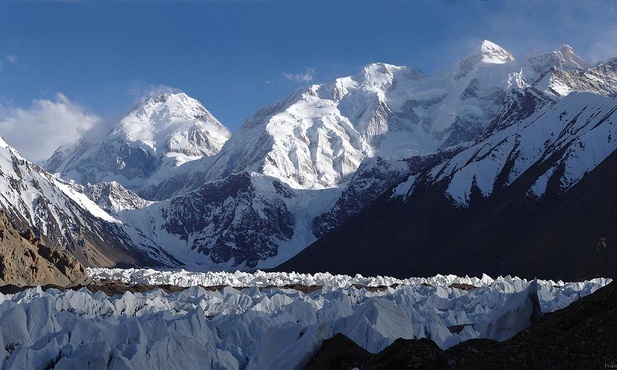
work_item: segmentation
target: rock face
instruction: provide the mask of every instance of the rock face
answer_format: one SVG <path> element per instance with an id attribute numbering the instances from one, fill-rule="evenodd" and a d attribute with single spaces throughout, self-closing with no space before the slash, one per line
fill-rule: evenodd
<path id="1" fill-rule="evenodd" d="M 255 267 L 260 261 L 276 257 L 279 252 L 279 244 L 290 241 L 298 228 L 296 219 L 290 210 L 298 195 L 295 191 L 279 181 L 259 174 L 243 172 L 230 176 L 223 180 L 206 184 L 196 191 L 165 201 L 160 201 L 142 209 L 121 211 L 117 216 L 134 224 L 149 237 L 156 240 L 167 240 L 168 250 L 188 263 L 192 261 L 206 265 L 205 255 L 215 264 L 222 266 L 245 267 Z"/>
<path id="2" fill-rule="evenodd" d="M 561 69 L 554 67 L 547 71 L 534 85 L 538 89 L 556 97 L 562 97 L 567 96 L 570 92 L 577 91 L 589 92 L 603 95 L 614 96 L 617 94 L 617 57 L 587 69 L 573 69 L 571 68 Z"/>
<path id="3" fill-rule="evenodd" d="M 349 219 L 368 205 L 394 184 L 399 182 L 408 176 L 409 172 L 416 168 L 424 168 L 434 156 L 425 157 L 416 157 L 412 160 L 386 160 L 379 157 L 366 159 L 358 169 L 344 189 L 331 210 L 316 217 L 312 221 L 312 232 L 318 239 Z"/>
<path id="4" fill-rule="evenodd" d="M 13 284 L 11 285 L 26 286 L 45 285 L 50 284 L 64 286 L 84 284 L 90 280 L 83 265 L 68 251 L 57 248 L 45 246 L 41 240 L 37 238 L 30 229 L 21 234 L 15 229 L 8 219 L 4 211 L 0 210 L 0 285 Z"/>
<path id="5" fill-rule="evenodd" d="M 140 209 L 152 203 L 152 202 L 144 200 L 135 193 L 126 189 L 116 182 L 105 182 L 98 184 L 90 184 L 83 186 L 76 185 L 76 188 L 82 192 L 92 200 L 100 207 L 107 212 L 111 214 L 117 213 L 124 210 L 129 210 Z"/>
<path id="6" fill-rule="evenodd" d="M 262 189 L 256 188 L 249 174 L 245 173 L 231 176 L 224 181 L 208 184 L 200 189 L 197 197 L 179 197 L 172 200 L 167 208 L 163 209 L 164 229 L 170 233 L 179 235 L 186 240 L 191 234 L 202 241 L 198 251 L 210 256 L 214 263 L 232 262 L 235 266 L 244 264 L 248 267 L 254 267 L 258 261 L 276 255 L 277 247 L 275 241 L 289 239 L 293 236 L 294 217 L 289 212 L 284 202 L 273 197 L 260 196 L 255 192 Z M 181 212 L 192 217 L 188 223 L 186 217 L 180 218 L 174 216 Z M 285 190 L 279 182 L 274 181 L 271 188 Z M 211 233 L 200 235 L 210 228 L 214 228 L 214 234 L 218 236 L 213 239 Z M 247 255 L 246 251 L 253 252 Z"/>

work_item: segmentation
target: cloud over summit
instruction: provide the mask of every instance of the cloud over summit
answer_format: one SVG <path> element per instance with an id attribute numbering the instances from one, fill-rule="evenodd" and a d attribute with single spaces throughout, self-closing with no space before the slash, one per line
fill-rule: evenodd
<path id="1" fill-rule="evenodd" d="M 58 93 L 53 100 L 45 99 L 34 99 L 29 107 L 5 106 L 0 107 L 0 134 L 9 144 L 17 149 L 25 158 L 35 162 L 40 162 L 50 157 L 53 152 L 60 146 L 74 144 L 87 131 L 103 121 L 99 116 L 89 113 L 80 105 L 68 99 L 65 95 Z"/>
<path id="2" fill-rule="evenodd" d="M 307 68 L 304 72 L 295 74 L 289 73 L 282 73 L 283 75 L 287 80 L 294 81 L 302 83 L 306 83 L 310 82 L 314 79 L 315 73 L 316 72 L 315 68 L 309 67 L 307 67 Z"/>
<path id="3" fill-rule="evenodd" d="M 164 94 L 168 94 L 181 93 L 182 90 L 162 84 L 150 84 L 146 83 L 139 81 L 141 82 L 134 82 L 131 86 L 126 92 L 126 94 L 132 97 L 135 103 L 138 103 L 148 98 L 156 97 Z"/>

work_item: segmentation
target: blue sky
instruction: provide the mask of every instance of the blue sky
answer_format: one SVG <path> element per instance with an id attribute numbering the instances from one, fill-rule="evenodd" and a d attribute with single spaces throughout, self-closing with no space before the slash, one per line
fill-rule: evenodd
<path id="1" fill-rule="evenodd" d="M 196 98 L 233 132 L 257 109 L 287 95 L 297 87 L 357 73 L 363 65 L 378 61 L 417 67 L 429 74 L 448 67 L 467 54 L 483 39 L 489 39 L 510 51 L 518 58 L 523 58 L 533 49 L 550 51 L 568 43 L 584 58 L 594 63 L 617 55 L 617 8 L 612 1 L 533 1 L 529 0 L 447 1 L 410 0 L 402 1 L 70 1 L 0 1 L 0 133 L 29 159 L 42 160 L 59 145 L 72 142 L 88 129 L 107 124 L 127 111 L 142 98 L 157 93 L 179 89 Z"/>

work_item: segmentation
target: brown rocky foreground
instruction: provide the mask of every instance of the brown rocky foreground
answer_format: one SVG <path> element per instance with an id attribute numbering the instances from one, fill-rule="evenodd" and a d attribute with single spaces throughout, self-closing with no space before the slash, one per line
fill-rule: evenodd
<path id="1" fill-rule="evenodd" d="M 85 284 L 89 282 L 89 277 L 83 265 L 67 250 L 47 246 L 30 230 L 18 231 L 9 220 L 4 212 L 0 209 L 0 285 L 30 286 L 52 284 L 63 286 L 78 284 Z"/>

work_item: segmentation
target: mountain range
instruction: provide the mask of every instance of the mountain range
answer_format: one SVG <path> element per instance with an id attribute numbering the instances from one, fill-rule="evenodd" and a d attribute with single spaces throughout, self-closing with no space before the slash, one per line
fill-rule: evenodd
<path id="1" fill-rule="evenodd" d="M 183 266 L 202 269 L 273 268 L 291 270 L 415 276 L 441 273 L 537 276 L 568 279 L 614 275 L 617 270 L 613 227 L 617 210 L 613 178 L 617 135 L 613 124 L 617 107 L 617 58 L 591 66 L 566 45 L 555 52 L 534 52 L 522 60 L 490 41 L 484 41 L 466 57 L 443 71 L 428 76 L 418 69 L 381 63 L 370 64 L 355 75 L 300 88 L 287 97 L 257 111 L 232 135 L 202 104 L 183 93 L 168 94 L 145 100 L 120 119 L 103 138 L 86 134 L 75 146 L 59 148 L 42 168 L 26 161 L 5 144 L 3 207 L 10 210 L 11 221 L 72 251 L 80 261 L 90 266 L 138 265 Z"/>

